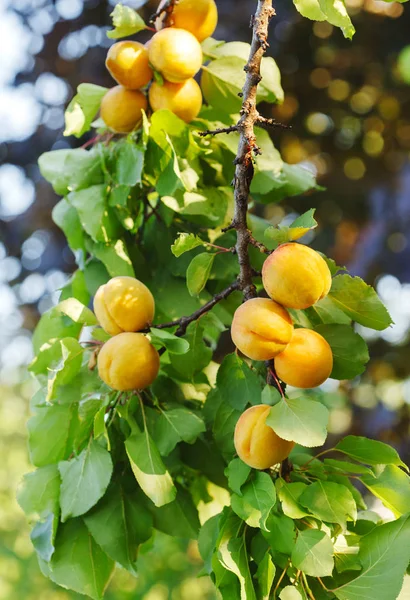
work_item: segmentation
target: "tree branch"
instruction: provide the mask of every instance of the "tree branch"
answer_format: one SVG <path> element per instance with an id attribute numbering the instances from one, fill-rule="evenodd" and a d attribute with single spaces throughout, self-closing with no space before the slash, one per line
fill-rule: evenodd
<path id="1" fill-rule="evenodd" d="M 198 133 L 201 137 L 205 137 L 209 135 L 215 136 L 215 135 L 224 133 L 227 134 L 238 131 L 238 126 L 237 124 L 228 127 L 211 130 L 199 131 Z"/>
<path id="2" fill-rule="evenodd" d="M 176 336 L 180 336 L 184 335 L 190 323 L 198 319 L 212 309 L 216 304 L 225 299 L 233 292 L 241 289 L 239 281 L 235 281 L 225 289 L 217 294 L 208 302 L 189 316 L 185 316 L 170 322 L 152 326 L 157 329 L 164 329 L 179 326 L 175 334 Z"/>
<path id="3" fill-rule="evenodd" d="M 258 120 L 257 118 L 256 124 L 260 126 L 264 126 L 268 128 L 274 128 L 289 129 L 293 128 L 289 125 L 277 122 L 275 119 L 271 118 L 267 118 L 260 115 L 259 114 Z"/>
<path id="4" fill-rule="evenodd" d="M 275 12 L 272 6 L 272 0 L 258 0 L 258 6 L 252 22 L 253 33 L 249 59 L 245 66 L 246 78 L 242 93 L 243 100 L 240 118 L 236 126 L 240 134 L 240 139 L 235 164 L 234 192 L 235 202 L 234 217 L 231 225 L 237 232 L 237 240 L 236 247 L 240 269 L 239 280 L 240 286 L 246 300 L 256 296 L 256 289 L 252 280 L 252 268 L 248 253 L 248 247 L 251 242 L 252 237 L 247 225 L 247 215 L 250 187 L 254 173 L 253 160 L 253 155 L 260 153 L 256 140 L 254 128 L 260 117 L 256 107 L 257 88 L 261 80 L 260 70 L 262 58 L 268 46 L 267 39 L 269 23 Z"/>

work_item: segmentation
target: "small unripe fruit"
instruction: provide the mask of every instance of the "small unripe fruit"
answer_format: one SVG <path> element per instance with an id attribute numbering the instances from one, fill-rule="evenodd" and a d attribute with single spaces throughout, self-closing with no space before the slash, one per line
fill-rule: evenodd
<path id="1" fill-rule="evenodd" d="M 100 378 L 110 387 L 115 390 L 124 391 L 138 389 L 143 389 L 151 385 L 157 376 L 160 362 L 158 352 L 144 335 L 140 333 L 132 333 L 126 332 L 115 336 L 105 343 L 98 356 L 98 370 Z"/>
<path id="2" fill-rule="evenodd" d="M 154 299 L 149 289 L 140 281 L 134 278 L 125 276 L 119 276 L 111 279 L 107 284 L 103 285 L 98 289 L 94 299 L 94 311 L 99 322 L 106 332 L 113 336 L 123 332 L 134 332 L 144 329 L 150 325 L 154 317 L 155 307 Z"/>
<path id="3" fill-rule="evenodd" d="M 295 330 L 291 341 L 283 352 L 275 358 L 275 368 L 278 377 L 287 384 L 300 388 L 313 388 L 322 384 L 331 374 L 333 367 L 333 356 L 332 351 L 328 343 L 321 335 L 314 331 L 307 329 L 300 328 Z"/>
<path id="4" fill-rule="evenodd" d="M 148 50 L 150 63 L 154 69 L 160 73 L 168 81 L 175 83 L 179 83 L 191 78 L 198 72 L 202 64 L 202 48 L 198 41 L 190 32 L 183 29 L 167 28 L 158 32 L 151 38 Z"/>
<path id="5" fill-rule="evenodd" d="M 149 101 L 153 111 L 164 109 L 168 109 L 184 121 L 188 123 L 194 119 L 200 111 L 202 104 L 202 93 L 200 87 L 196 81 L 192 78 L 180 83 L 173 83 L 165 81 L 163 86 L 153 81 L 149 91 Z"/>
<path id="6" fill-rule="evenodd" d="M 153 77 L 153 71 L 149 65 L 148 50 L 143 44 L 135 41 L 121 41 L 112 45 L 107 53 L 106 66 L 112 77 L 121 85 L 129 89 L 138 89 L 147 85 Z"/>
<path id="7" fill-rule="evenodd" d="M 184 29 L 192 33 L 200 42 L 212 35 L 216 27 L 218 18 L 218 13 L 216 4 L 214 0 L 180 0 L 175 6 L 172 13 L 171 19 L 173 27 Z M 157 19 L 156 28 L 161 30 L 165 17 Z M 163 0 L 159 6 L 159 10 L 165 4 L 166 0 Z"/>
<path id="8" fill-rule="evenodd" d="M 146 97 L 142 92 L 135 90 L 130 90 L 120 85 L 112 88 L 106 93 L 102 100 L 100 110 L 102 119 L 109 128 L 118 133 L 128 133 L 132 131 L 141 123 L 142 117 L 142 110 L 146 111 L 148 103 Z"/>
<path id="9" fill-rule="evenodd" d="M 256 469 L 266 469 L 281 462 L 288 457 L 295 444 L 279 437 L 265 422 L 270 410 L 270 406 L 266 405 L 256 405 L 246 410 L 241 416 L 236 424 L 234 436 L 234 442 L 236 451 L 240 459 L 249 466 Z"/>
<path id="10" fill-rule="evenodd" d="M 264 298 L 255 298 L 247 301 L 236 310 L 233 320 L 231 330 L 232 339 L 237 348 L 246 356 L 254 360 L 270 360 L 283 351 L 292 338 L 293 330 L 292 321 L 288 312 L 281 306 L 272 300 Z"/>
<path id="11" fill-rule="evenodd" d="M 268 294 L 272 299 L 286 307 L 296 309 L 306 309 L 327 295 L 331 286 L 331 273 L 324 259 L 313 249 L 298 243 L 286 243 L 278 247 L 266 260 L 263 266 L 262 273 L 263 286 Z"/>

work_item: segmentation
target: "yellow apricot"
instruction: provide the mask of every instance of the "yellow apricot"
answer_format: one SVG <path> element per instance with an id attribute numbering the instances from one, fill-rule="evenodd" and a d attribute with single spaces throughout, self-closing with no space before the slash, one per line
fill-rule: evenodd
<path id="1" fill-rule="evenodd" d="M 155 307 L 154 299 L 149 289 L 140 281 L 134 278 L 125 276 L 113 277 L 108 283 L 98 289 L 94 299 L 94 311 L 99 322 L 106 332 L 112 335 L 116 335 L 122 332 L 134 332 L 144 329 L 150 325 L 154 317 Z"/>
<path id="2" fill-rule="evenodd" d="M 216 27 L 218 19 L 218 13 L 216 4 L 214 0 L 180 0 L 175 6 L 172 13 L 171 19 L 173 27 L 184 29 L 192 33 L 200 42 L 212 35 Z M 161 30 L 165 17 L 159 18 L 156 23 L 156 28 Z M 163 0 L 159 6 L 159 10 L 165 4 L 166 0 Z"/>
<path id="3" fill-rule="evenodd" d="M 149 101 L 153 111 L 164 109 L 168 109 L 189 124 L 198 114 L 202 106 L 202 93 L 200 87 L 196 81 L 192 78 L 180 83 L 173 83 L 165 81 L 163 86 L 153 81 L 149 91 Z"/>
<path id="4" fill-rule="evenodd" d="M 283 351 L 291 340 L 293 332 L 292 321 L 288 312 L 281 306 L 272 300 L 265 298 L 255 298 L 247 301 L 236 310 L 231 327 L 231 337 L 237 348 L 246 356 L 254 360 L 270 360 Z"/>
<path id="5" fill-rule="evenodd" d="M 234 442 L 236 451 L 240 459 L 249 466 L 256 469 L 265 469 L 281 462 L 288 457 L 295 444 L 291 442 L 281 439 L 265 422 L 270 410 L 270 406 L 262 404 L 253 406 L 245 411 L 239 419 L 236 425 L 234 435 Z"/>
<path id="6" fill-rule="evenodd" d="M 149 65 L 148 50 L 143 44 L 135 41 L 123 41 L 115 43 L 111 46 L 107 54 L 106 63 L 105 63 L 108 70 L 117 83 L 129 89 L 138 89 L 147 85 L 153 77 L 153 71 Z"/>
<path id="7" fill-rule="evenodd" d="M 160 362 L 158 352 L 144 335 L 140 333 L 125 332 L 115 336 L 105 343 L 98 355 L 97 363 L 99 376 L 108 386 L 115 390 L 122 391 L 147 388 L 154 381 L 158 374 Z"/>
<path id="8" fill-rule="evenodd" d="M 122 86 L 118 85 L 110 89 L 103 98 L 101 104 L 101 116 L 107 127 L 118 133 L 129 133 L 139 125 L 142 119 L 142 110 L 146 111 L 148 103 L 146 97 L 142 92 L 135 90 L 129 90 Z"/>
<path id="9" fill-rule="evenodd" d="M 313 249 L 298 243 L 286 243 L 278 247 L 264 262 L 262 273 L 263 286 L 270 297 L 287 308 L 302 309 L 308 308 L 327 295 L 331 286 L 331 273 L 324 259 Z"/>
<path id="10" fill-rule="evenodd" d="M 322 384 L 331 374 L 333 367 L 333 356 L 332 351 L 328 343 L 321 335 L 314 331 L 307 329 L 301 328 L 295 330 L 291 341 L 282 353 L 275 358 L 275 366 L 276 372 L 279 378 L 286 383 L 292 386 L 300 388 L 313 388 Z"/>
<path id="11" fill-rule="evenodd" d="M 192 33 L 183 29 L 171 28 L 167 28 L 158 32 L 152 37 L 148 48 L 150 65 L 157 71 L 168 81 L 175 83 L 179 83 L 191 78 L 198 72 L 202 64 L 202 47 Z"/>

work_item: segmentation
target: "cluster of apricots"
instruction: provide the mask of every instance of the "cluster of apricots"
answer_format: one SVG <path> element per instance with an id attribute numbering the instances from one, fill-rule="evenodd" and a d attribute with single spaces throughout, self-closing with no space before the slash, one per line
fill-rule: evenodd
<path id="1" fill-rule="evenodd" d="M 146 45 L 133 41 L 119 41 L 109 48 L 106 60 L 107 69 L 118 84 L 106 93 L 101 102 L 101 116 L 107 127 L 118 133 L 129 133 L 141 124 L 142 112 L 148 110 L 148 102 L 153 112 L 163 109 L 168 109 L 186 122 L 192 121 L 198 114 L 202 105 L 202 92 L 194 77 L 201 67 L 203 56 L 200 42 L 211 35 L 216 28 L 218 16 L 215 0 L 179 0 L 172 11 L 170 27 L 164 27 L 165 17 L 158 18 L 155 24 L 157 31 Z M 159 7 L 164 5 L 164 0 Z"/>
<path id="2" fill-rule="evenodd" d="M 94 299 L 94 309 L 97 319 L 104 330 L 113 337 L 104 344 L 98 355 L 98 370 L 100 378 L 112 389 L 123 391 L 146 388 L 154 381 L 158 373 L 160 364 L 158 352 L 144 334 L 139 332 L 149 327 L 154 317 L 155 307 L 154 299 L 148 288 L 140 281 L 131 277 L 124 276 L 113 278 L 98 289 Z"/>
<path id="3" fill-rule="evenodd" d="M 328 342 L 317 332 L 303 328 L 294 329 L 291 317 L 287 309 L 307 309 L 328 294 L 331 286 L 331 274 L 326 262 L 318 253 L 306 246 L 295 243 L 286 243 L 278 247 L 265 261 L 262 271 L 262 281 L 269 298 L 257 298 L 248 300 L 237 309 L 234 316 L 231 332 L 233 342 L 244 355 L 254 360 L 274 360 L 274 365 L 277 376 L 285 383 L 298 388 L 311 388 L 319 386 L 330 376 L 333 366 L 333 355 Z M 251 467 L 265 469 L 286 459 L 295 443 L 279 438 L 265 422 L 271 408 L 265 404 L 252 407 L 243 413 L 238 421 L 235 431 L 235 448 L 240 458 Z"/>

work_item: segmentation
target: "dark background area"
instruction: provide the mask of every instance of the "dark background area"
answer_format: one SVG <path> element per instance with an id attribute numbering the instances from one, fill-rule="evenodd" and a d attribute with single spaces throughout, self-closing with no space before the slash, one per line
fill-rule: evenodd
<path id="1" fill-rule="evenodd" d="M 290 0 L 275 0 L 277 15 L 271 24 L 269 54 L 275 57 L 281 70 L 286 101 L 270 114 L 293 128 L 273 133 L 273 138 L 287 163 L 301 162 L 318 173 L 318 182 L 328 190 L 266 207 L 265 217 L 275 224 L 315 206 L 319 227 L 310 243 L 376 287 L 391 313 L 396 325 L 381 333 L 358 329 L 369 343 L 372 359 L 366 375 L 348 384 L 329 383 L 324 387 L 332 401 L 331 433 L 338 436 L 347 432 L 378 438 L 393 444 L 409 462 L 410 351 L 408 342 L 410 327 L 410 88 L 401 81 L 397 66 L 397 54 L 410 42 L 410 5 L 369 0 L 350 0 L 346 2 L 357 32 L 351 43 L 340 31 L 325 23 L 313 23 L 300 17 Z M 70 599 L 77 596 L 43 587 L 43 579 L 31 557 L 27 533 L 14 502 L 14 485 L 27 468 L 24 425 L 31 387 L 22 374 L 31 357 L 31 332 L 40 315 L 58 300 L 58 290 L 75 266 L 61 231 L 51 221 L 51 211 L 58 199 L 39 173 L 36 161 L 41 153 L 56 148 L 78 147 L 89 139 L 63 138 L 64 108 L 81 82 L 90 82 L 108 87 L 114 84 L 104 66 L 105 54 L 112 41 L 105 36 L 114 2 L 91 0 L 6 0 L 0 8 L 0 263 L 0 435 L 0 450 L 7 451 L 4 470 L 0 475 L 0 530 L 8 532 L 14 545 L 10 555 L 0 553 L 0 570 L 9 573 L 4 591 L 0 584 L 0 598 Z M 220 19 L 214 38 L 250 41 L 249 18 L 255 7 L 255 0 L 218 0 Z M 157 555 L 179 552 L 187 557 L 183 577 L 197 569 L 197 557 L 162 541 Z M 146 597 L 149 586 L 114 598 L 168 599 L 164 591 Z M 212 598 L 211 591 L 198 586 L 185 597 L 180 590 L 174 598 Z M 146 19 L 155 11 L 158 2 L 148 2 L 140 10 Z M 35 595 L 21 585 L 23 574 L 30 587 L 36 589 Z M 141 1 L 123 2 L 138 9 Z M 142 42 L 150 37 L 143 32 L 136 37 Z M 125 580 L 118 584 L 118 590 L 126 588 Z M 15 581 L 8 581 L 15 568 Z"/>

